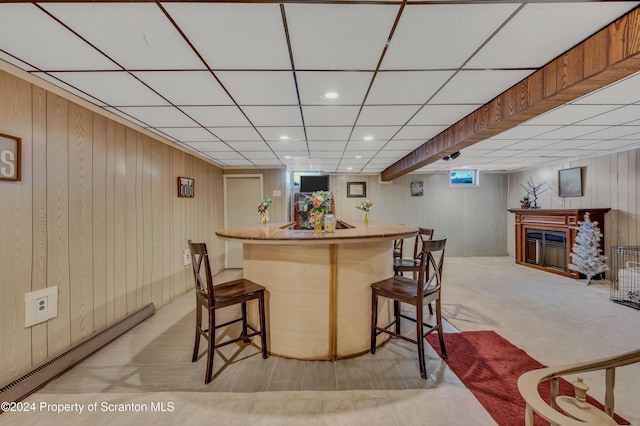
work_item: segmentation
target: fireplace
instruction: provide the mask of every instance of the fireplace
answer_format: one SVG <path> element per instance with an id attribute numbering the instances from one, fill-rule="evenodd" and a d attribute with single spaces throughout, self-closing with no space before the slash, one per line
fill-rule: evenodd
<path id="1" fill-rule="evenodd" d="M 517 264 L 523 265 L 574 278 L 579 278 L 579 273 L 568 268 L 570 261 L 570 255 L 577 233 L 578 221 L 584 220 L 584 213 L 589 212 L 592 221 L 597 221 L 601 232 L 606 235 L 604 227 L 604 215 L 611 209 L 605 208 L 592 208 L 588 209 L 510 209 L 509 211 L 515 214 L 515 260 Z M 602 249 L 604 245 L 604 239 L 601 244 Z"/>
<path id="2" fill-rule="evenodd" d="M 550 268 L 562 271 L 566 271 L 566 232 L 532 229 L 526 229 L 525 234 L 526 241 L 524 254 L 526 263 L 539 265 L 545 268 Z"/>

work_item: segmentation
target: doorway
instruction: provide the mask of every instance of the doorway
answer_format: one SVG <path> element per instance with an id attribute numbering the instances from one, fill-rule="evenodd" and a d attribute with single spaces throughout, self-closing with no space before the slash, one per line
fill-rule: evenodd
<path id="1" fill-rule="evenodd" d="M 224 228 L 230 228 L 257 223 L 259 219 L 257 209 L 258 204 L 263 197 L 263 176 L 260 174 L 239 174 L 237 175 L 224 175 Z M 243 268 L 243 248 L 242 243 L 225 241 L 225 268 Z"/>

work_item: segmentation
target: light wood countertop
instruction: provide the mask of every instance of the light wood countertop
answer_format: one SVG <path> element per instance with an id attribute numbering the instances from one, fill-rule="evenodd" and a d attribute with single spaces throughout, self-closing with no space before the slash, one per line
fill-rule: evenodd
<path id="1" fill-rule="evenodd" d="M 223 240 L 257 244 L 337 244 L 371 242 L 384 240 L 408 238 L 417 235 L 417 228 L 380 222 L 372 222 L 368 224 L 349 224 L 353 228 L 343 229 L 336 229 L 333 233 L 325 232 L 317 234 L 312 230 L 301 230 L 291 229 L 294 224 L 293 222 L 282 222 L 278 223 L 270 223 L 266 226 L 258 224 L 225 229 L 217 231 L 216 235 Z"/>

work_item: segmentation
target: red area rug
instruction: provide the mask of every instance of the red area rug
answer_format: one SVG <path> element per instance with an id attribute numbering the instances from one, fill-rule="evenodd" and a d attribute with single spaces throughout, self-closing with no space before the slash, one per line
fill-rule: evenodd
<path id="1" fill-rule="evenodd" d="M 525 403 L 517 388 L 517 380 L 524 372 L 546 367 L 493 331 L 472 331 L 468 332 L 445 334 L 445 342 L 448 355 L 447 364 L 479 401 L 500 426 L 524 426 Z M 573 386 L 561 377 L 559 387 L 559 395 L 574 395 Z M 438 334 L 434 333 L 427 336 L 427 341 L 439 352 Z M 546 382 L 540 385 L 539 391 L 544 400 L 549 401 L 549 386 Z M 535 425 L 548 425 L 541 417 L 534 415 Z M 616 415 L 615 419 L 618 424 L 629 425 L 628 421 Z M 590 403 L 602 409 L 603 405 L 588 396 Z"/>

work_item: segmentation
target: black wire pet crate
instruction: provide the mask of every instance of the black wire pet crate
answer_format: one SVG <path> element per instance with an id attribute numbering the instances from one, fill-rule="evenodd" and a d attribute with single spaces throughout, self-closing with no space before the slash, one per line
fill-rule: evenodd
<path id="1" fill-rule="evenodd" d="M 612 282 L 611 287 L 610 300 L 640 310 L 640 246 L 611 246 L 611 262 Z"/>

